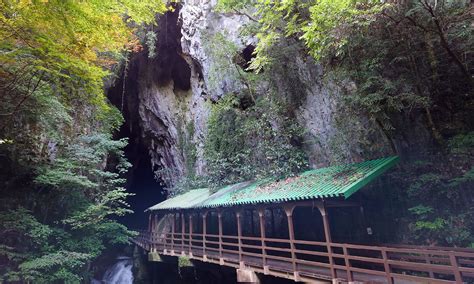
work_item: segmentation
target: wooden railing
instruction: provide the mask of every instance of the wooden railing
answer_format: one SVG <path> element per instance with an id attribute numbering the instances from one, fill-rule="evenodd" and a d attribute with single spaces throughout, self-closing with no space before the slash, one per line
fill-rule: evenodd
<path id="1" fill-rule="evenodd" d="M 154 233 L 143 231 L 133 241 L 148 251 L 155 252 L 165 255 L 185 255 L 194 259 L 240 268 L 247 267 L 261 273 L 292 279 L 296 281 L 327 280 L 338 279 L 342 281 L 351 281 L 389 283 L 402 280 L 406 282 L 419 283 L 474 283 L 474 250 L 460 249 L 393 246 L 371 246 L 341 243 L 331 243 L 311 241 L 253 237 L 191 233 Z"/>

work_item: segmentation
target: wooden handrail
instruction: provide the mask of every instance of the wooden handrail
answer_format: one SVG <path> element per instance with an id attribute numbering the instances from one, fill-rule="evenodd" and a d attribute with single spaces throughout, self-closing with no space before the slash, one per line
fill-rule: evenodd
<path id="1" fill-rule="evenodd" d="M 206 234 L 189 232 L 185 233 L 180 232 L 159 234 L 143 231 L 132 241 L 145 249 L 161 253 L 170 248 L 177 254 L 186 253 L 204 261 L 219 261 L 221 265 L 228 262 L 237 263 L 241 262 L 271 274 L 278 275 L 300 269 L 303 264 L 306 270 L 314 266 L 316 272 L 326 269 L 326 274 L 319 277 L 330 277 L 329 268 L 336 269 L 338 278 L 350 281 L 357 281 L 361 274 L 369 276 L 385 277 L 388 283 L 393 283 L 395 279 L 403 279 L 420 282 L 441 283 L 461 283 L 466 278 L 474 279 L 474 250 L 464 249 L 457 249 L 449 250 L 444 247 L 438 250 L 432 247 L 376 246 L 302 240 L 293 240 L 295 247 L 292 251 L 289 240 L 263 237 L 258 237 Z M 308 272 L 301 272 L 308 277 L 317 277 Z M 296 258 L 287 256 L 293 251 Z M 327 248 L 332 249 L 331 253 L 327 252 Z M 275 266 L 275 262 L 281 263 Z M 234 267 L 236 264 L 228 264 Z"/>

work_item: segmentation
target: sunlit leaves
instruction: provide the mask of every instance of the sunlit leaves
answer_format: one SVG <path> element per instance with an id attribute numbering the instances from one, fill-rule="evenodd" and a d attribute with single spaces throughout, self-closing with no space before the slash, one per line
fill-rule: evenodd
<path id="1" fill-rule="evenodd" d="M 121 125 L 123 119 L 119 111 L 109 103 L 104 94 L 104 81 L 113 69 L 118 70 L 124 55 L 141 49 L 133 30 L 139 25 L 154 23 L 156 14 L 166 11 L 165 3 L 160 0 L 133 1 L 129 0 L 114 0 L 68 1 L 56 0 L 40 1 L 6 0 L 0 2 L 0 89 L 2 100 L 0 108 L 1 149 L 2 179 L 2 204 L 0 214 L 0 256 L 8 262 L 0 267 L 0 282 L 5 281 L 44 283 L 69 283 L 88 282 L 84 279 L 85 263 L 98 255 L 110 244 L 126 243 L 132 234 L 128 229 L 112 220 L 112 216 L 121 216 L 131 211 L 125 200 L 128 194 L 123 187 L 124 175 L 130 166 L 122 154 L 127 140 L 113 141 L 110 133 Z"/>
<path id="2" fill-rule="evenodd" d="M 134 49 L 129 43 L 136 43 L 131 25 L 126 23 L 132 21 L 137 24 L 154 22 L 156 13 L 165 12 L 164 2 L 156 0 L 146 1 L 1 1 L 0 6 L 0 51 L 1 70 L 10 76 L 16 76 L 18 72 L 34 75 L 38 72 L 42 74 L 42 81 L 54 87 L 49 96 L 59 95 L 68 98 L 61 102 L 66 105 L 71 100 L 78 97 L 95 107 L 96 118 L 104 118 L 109 116 L 111 108 L 106 102 L 103 92 L 103 79 L 109 73 L 103 67 L 109 68 L 114 60 L 114 54 L 120 53 L 127 48 Z M 24 82 L 20 81 L 16 85 Z"/>
<path id="3" fill-rule="evenodd" d="M 273 48 L 279 37 L 287 37 L 303 41 L 309 52 L 314 58 L 319 59 L 330 54 L 338 54 L 346 43 L 349 30 L 362 26 L 366 26 L 373 20 L 373 16 L 382 10 L 386 5 L 376 1 L 333 0 L 301 1 L 288 0 L 284 1 L 267 1 L 263 0 L 245 1 L 220 0 L 218 6 L 218 11 L 231 11 L 247 15 L 252 14 L 251 19 L 258 21 L 259 29 L 256 35 L 259 40 L 256 50 L 257 57 L 253 60 L 251 68 L 260 71 L 271 62 L 268 50 Z"/>

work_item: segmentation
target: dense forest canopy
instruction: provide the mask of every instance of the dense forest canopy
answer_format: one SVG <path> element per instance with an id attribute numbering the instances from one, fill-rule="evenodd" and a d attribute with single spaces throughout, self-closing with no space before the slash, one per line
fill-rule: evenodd
<path id="1" fill-rule="evenodd" d="M 349 143 L 356 144 L 360 160 L 388 153 L 401 156 L 403 162 L 387 183 L 381 182 L 377 185 L 385 190 L 369 191 L 365 198 L 380 201 L 370 209 L 387 218 L 374 221 L 386 234 L 384 241 L 438 245 L 474 247 L 474 104 L 473 97 L 474 43 L 472 18 L 473 7 L 470 1 L 426 0 L 389 1 L 320 0 L 316 1 L 218 0 L 214 13 L 240 15 L 248 20 L 241 30 L 242 36 L 253 38 L 255 45 L 245 55 L 223 34 L 205 34 L 204 50 L 213 56 L 206 88 L 217 89 L 223 76 L 242 84 L 241 91 L 226 94 L 208 102 L 209 113 L 202 153 L 206 168 L 200 176 L 196 173 L 197 147 L 193 141 L 196 125 L 183 123 L 184 132 L 179 128 L 176 144 L 185 160 L 185 174 L 176 184 L 164 178 L 175 169 L 158 169 L 157 174 L 168 186 L 171 194 L 203 186 L 217 188 L 223 185 L 257 178 L 291 176 L 309 168 L 307 148 L 308 140 L 317 141 L 318 137 L 308 137 L 307 131 L 294 116 L 304 97 L 298 70 L 288 70 L 289 62 L 302 57 L 302 63 L 317 61 L 324 72 L 318 80 L 336 82 L 341 91 L 337 109 L 338 135 L 331 145 L 334 153 L 331 164 L 352 160 L 343 149 Z M 160 0 L 22 1 L 5 0 L 0 2 L 0 168 L 0 281 L 17 281 L 43 283 L 88 281 L 92 274 L 90 264 L 110 246 L 127 243 L 133 232 L 113 218 L 132 212 L 125 200 L 129 194 L 124 188 L 124 174 L 131 165 L 123 156 L 127 139 L 112 139 L 123 122 L 124 88 L 116 108 L 107 99 L 105 92 L 118 78 L 125 82 L 131 57 L 145 52 L 150 63 L 160 57 L 156 17 L 181 5 L 174 1 L 167 4 Z M 407 146 L 405 137 L 413 134 L 412 126 L 424 125 L 428 131 L 429 143 Z M 372 141 L 379 134 L 387 141 L 388 149 Z M 282 80 L 291 84 L 282 92 Z M 388 218 L 397 224 L 385 224 Z M 358 123 L 363 116 L 365 124 Z"/>
<path id="2" fill-rule="evenodd" d="M 121 175 L 129 166 L 121 151 L 128 141 L 112 141 L 112 132 L 122 124 L 121 112 L 109 103 L 104 94 L 104 81 L 126 60 L 129 53 L 138 51 L 141 47 L 134 33 L 136 25 L 154 23 L 156 14 L 164 12 L 166 8 L 162 1 L 1 1 L 0 6 L 0 88 L 2 100 L 0 107 L 1 186 L 0 231 L 0 281 L 32 281 L 36 283 L 77 282 L 90 278 L 87 264 L 102 253 L 107 246 L 119 243 L 127 243 L 131 232 L 124 226 L 110 218 L 116 215 L 122 215 L 130 211 L 125 201 L 128 194 L 122 186 L 124 181 Z"/>

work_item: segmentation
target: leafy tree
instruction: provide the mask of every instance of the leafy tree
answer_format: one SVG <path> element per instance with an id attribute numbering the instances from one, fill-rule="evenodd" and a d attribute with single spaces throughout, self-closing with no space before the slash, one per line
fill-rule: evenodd
<path id="1" fill-rule="evenodd" d="M 114 141 L 105 135 L 83 136 L 68 147 L 59 149 L 56 158 L 38 169 L 34 183 L 33 191 L 29 188 L 21 188 L 21 191 L 33 195 L 28 205 L 19 194 L 4 198 L 5 206 L 13 208 L 19 204 L 23 204 L 32 208 L 32 211 L 22 208 L 0 211 L 1 254 L 8 259 L 8 265 L 2 273 L 7 281 L 30 280 L 37 282 L 50 283 L 58 280 L 77 282 L 84 277 L 84 265 L 99 255 L 108 245 L 125 244 L 133 234 L 125 227 L 115 222 L 111 217 L 118 216 L 131 212 L 125 199 L 129 195 L 121 186 L 125 180 L 119 176 L 131 165 L 123 158 L 122 148 L 126 145 L 126 141 Z M 109 170 L 104 167 L 107 158 L 113 157 L 118 161 L 115 166 Z"/>
<path id="2" fill-rule="evenodd" d="M 102 253 L 107 246 L 127 243 L 132 232 L 114 220 L 114 216 L 120 216 L 131 211 L 125 201 L 128 194 L 123 187 L 123 174 L 130 165 L 124 158 L 122 149 L 127 144 L 125 140 L 113 141 L 111 133 L 123 122 L 120 112 L 108 102 L 104 94 L 104 81 L 111 80 L 112 70 L 117 69 L 130 52 L 139 51 L 141 47 L 134 34 L 135 27 L 154 22 L 156 14 L 166 10 L 165 4 L 159 0 L 133 1 L 7 1 L 0 2 L 0 92 L 3 100 L 0 106 L 0 205 L 0 256 L 7 264 L 0 266 L 0 281 L 14 281 L 42 283 L 76 283 L 88 280 L 90 262 Z"/>
<path id="3" fill-rule="evenodd" d="M 376 14 L 386 6 L 375 1 L 333 0 L 305 1 L 266 1 L 262 0 L 244 1 L 220 0 L 217 6 L 217 11 L 239 13 L 245 15 L 258 26 L 256 35 L 259 41 L 255 50 L 256 55 L 249 68 L 259 71 L 272 62 L 271 51 L 280 40 L 285 37 L 304 41 L 309 53 L 317 59 L 321 59 L 334 51 L 338 53 L 345 46 L 350 31 L 358 26 L 366 26 L 372 22 Z M 254 13 L 248 13 L 251 9 Z"/>

